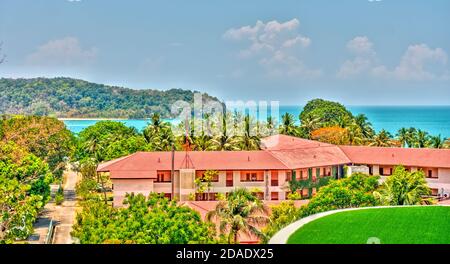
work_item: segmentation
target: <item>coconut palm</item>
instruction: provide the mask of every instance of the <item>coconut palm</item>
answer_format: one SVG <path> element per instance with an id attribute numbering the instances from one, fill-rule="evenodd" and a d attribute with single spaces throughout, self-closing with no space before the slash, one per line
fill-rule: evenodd
<path id="1" fill-rule="evenodd" d="M 219 202 L 214 210 L 209 212 L 206 217 L 208 221 L 215 219 L 218 221 L 221 234 L 226 235 L 229 244 L 238 244 L 239 232 L 245 233 L 249 235 L 254 235 L 260 238 L 264 238 L 264 234 L 259 230 L 259 226 L 268 223 L 269 219 L 267 216 L 268 209 L 263 202 L 258 199 L 254 195 L 244 188 L 239 188 L 229 193 L 226 199 Z"/>
<path id="2" fill-rule="evenodd" d="M 302 120 L 301 119 L 300 129 L 305 133 L 303 133 L 305 137 L 309 139 L 312 131 L 316 130 L 316 129 L 320 128 L 320 120 L 318 117 L 314 118 L 313 116 L 309 116 Z"/>
<path id="3" fill-rule="evenodd" d="M 420 148 L 424 148 L 428 146 L 429 140 L 429 136 L 427 132 L 419 129 L 416 134 L 415 147 Z"/>
<path id="4" fill-rule="evenodd" d="M 251 119 L 250 115 L 248 114 L 244 117 L 244 121 L 243 123 L 244 127 L 243 134 L 239 136 L 238 137 L 240 148 L 243 150 L 259 150 L 260 148 L 260 138 L 256 135 L 256 131 L 254 131 L 254 123 Z"/>
<path id="5" fill-rule="evenodd" d="M 369 139 L 373 137 L 374 133 L 374 131 L 372 125 L 368 120 L 367 116 L 366 116 L 363 114 L 359 114 L 354 117 L 354 122 L 360 127 L 361 131 L 362 134 L 364 138 Z"/>
<path id="6" fill-rule="evenodd" d="M 442 138 L 440 134 L 437 136 L 430 136 L 429 141 L 429 146 L 433 148 L 437 148 L 440 149 L 445 147 L 445 142 L 444 138 Z"/>
<path id="7" fill-rule="evenodd" d="M 382 190 L 374 192 L 374 196 L 384 205 L 417 205 L 430 202 L 425 196 L 430 195 L 431 191 L 426 181 L 423 171 L 408 172 L 403 166 L 398 166 L 394 169 L 394 173 L 386 179 L 382 186 Z"/>
<path id="8" fill-rule="evenodd" d="M 221 151 L 234 150 L 239 150 L 238 144 L 236 138 L 231 135 L 229 135 L 227 128 L 227 114 L 225 113 L 218 116 L 222 125 L 217 128 L 221 130 L 215 133 L 217 134 L 211 139 L 212 148 L 215 150 Z"/>
<path id="9" fill-rule="evenodd" d="M 280 134 L 295 136 L 297 136 L 298 135 L 298 131 L 296 126 L 295 124 L 295 120 L 293 115 L 289 113 L 285 113 L 282 117 L 282 120 L 281 125 L 279 129 Z"/>
<path id="10" fill-rule="evenodd" d="M 409 148 L 410 139 L 411 141 L 411 136 L 410 131 L 406 128 L 402 127 L 404 128 L 399 129 L 397 133 L 397 138 L 399 141 L 402 147 L 406 147 L 407 145 Z"/>
<path id="11" fill-rule="evenodd" d="M 393 145 L 392 142 L 390 133 L 383 129 L 380 132 L 374 136 L 369 145 L 370 146 L 385 147 L 389 147 Z"/>
<path id="12" fill-rule="evenodd" d="M 355 121 L 346 128 L 347 130 L 348 138 L 351 145 L 360 145 L 363 143 L 364 139 L 365 138 L 362 129 Z M 342 135 L 345 136 L 345 134 Z"/>

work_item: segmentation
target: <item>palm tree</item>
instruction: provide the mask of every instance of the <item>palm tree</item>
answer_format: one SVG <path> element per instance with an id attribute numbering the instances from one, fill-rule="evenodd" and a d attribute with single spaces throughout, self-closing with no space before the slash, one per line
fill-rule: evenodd
<path id="1" fill-rule="evenodd" d="M 348 133 L 348 138 L 351 145 L 360 145 L 363 143 L 364 139 L 363 131 L 362 130 L 360 126 L 359 126 L 355 121 L 346 128 Z"/>
<path id="2" fill-rule="evenodd" d="M 388 147 L 392 146 L 391 135 L 391 134 L 383 129 L 380 132 L 374 136 L 369 146 Z"/>
<path id="3" fill-rule="evenodd" d="M 437 136 L 431 136 L 429 139 L 429 146 L 433 148 L 437 148 L 440 149 L 445 147 L 445 142 L 444 138 L 442 138 L 440 134 Z"/>
<path id="4" fill-rule="evenodd" d="M 363 114 L 359 114 L 354 117 L 354 122 L 360 127 L 361 131 L 362 134 L 364 138 L 369 139 L 373 137 L 374 133 L 374 131 L 372 125 L 368 120 L 367 116 L 366 116 Z"/>
<path id="5" fill-rule="evenodd" d="M 235 137 L 229 135 L 227 128 L 227 115 L 228 114 L 224 113 L 219 116 L 221 120 L 222 126 L 221 125 L 220 130 L 211 140 L 212 148 L 215 150 L 222 151 L 235 150 L 239 150 L 238 144 L 237 143 Z"/>
<path id="6" fill-rule="evenodd" d="M 209 222 L 213 219 L 217 219 L 219 223 L 219 229 L 222 234 L 226 235 L 229 244 L 234 244 L 238 243 L 239 232 L 243 232 L 250 235 L 254 235 L 260 238 L 264 238 L 264 234 L 258 229 L 260 225 L 268 223 L 269 219 L 267 216 L 268 210 L 264 203 L 254 196 L 254 195 L 244 188 L 239 188 L 229 193 L 228 197 L 224 200 L 219 202 L 214 210 L 209 212 L 206 217 Z"/>
<path id="7" fill-rule="evenodd" d="M 146 140 L 149 144 L 150 148 L 155 151 L 170 151 L 175 143 L 175 141 L 173 133 L 169 123 L 165 122 L 160 119 L 160 115 L 158 113 L 154 113 L 151 118 L 150 124 L 144 129 L 143 133 Z"/>
<path id="8" fill-rule="evenodd" d="M 256 134 L 256 132 L 252 131 L 253 126 L 253 122 L 249 114 L 247 114 L 244 118 L 244 129 L 243 134 L 238 137 L 240 145 L 242 150 L 259 150 L 260 148 L 260 139 Z"/>
<path id="9" fill-rule="evenodd" d="M 402 127 L 404 128 L 399 129 L 397 133 L 397 137 L 399 141 L 400 142 L 402 147 L 406 147 L 410 141 L 410 131 L 406 128 Z"/>
<path id="10" fill-rule="evenodd" d="M 320 120 L 319 118 L 315 118 L 311 116 L 309 116 L 302 120 L 301 121 L 300 128 L 303 132 L 304 130 L 304 136 L 310 140 L 311 132 L 321 127 L 320 126 L 319 122 Z"/>
<path id="11" fill-rule="evenodd" d="M 383 184 L 381 190 L 374 192 L 374 196 L 384 205 L 420 205 L 429 201 L 423 197 L 432 194 L 425 178 L 423 171 L 407 172 L 403 166 L 398 166 L 394 169 L 394 173 L 390 176 L 387 179 Z"/>
<path id="12" fill-rule="evenodd" d="M 211 139 L 211 137 L 206 134 L 202 130 L 201 134 L 193 139 L 193 150 L 202 151 L 212 150 L 213 149 L 213 145 Z"/>
<path id="13" fill-rule="evenodd" d="M 297 128 L 295 124 L 295 120 L 293 115 L 289 113 L 285 113 L 282 117 L 282 123 L 279 129 L 280 134 L 295 136 L 297 136 L 298 133 Z"/>
<path id="14" fill-rule="evenodd" d="M 428 146 L 429 138 L 429 136 L 427 132 L 419 129 L 416 134 L 416 144 L 415 146 L 419 148 L 424 148 Z"/>

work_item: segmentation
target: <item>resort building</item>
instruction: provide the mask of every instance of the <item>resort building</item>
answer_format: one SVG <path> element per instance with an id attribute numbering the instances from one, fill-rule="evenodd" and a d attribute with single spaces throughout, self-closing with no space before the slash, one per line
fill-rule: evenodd
<path id="1" fill-rule="evenodd" d="M 256 151 L 216 151 L 138 152 L 128 156 L 100 164 L 97 169 L 97 173 L 108 173 L 113 184 L 114 206 L 120 206 L 126 193 L 140 193 L 147 195 L 151 192 L 163 193 L 169 198 L 176 197 L 181 201 L 186 201 L 194 199 L 198 201 L 216 201 L 218 193 L 226 194 L 237 187 L 244 187 L 252 190 L 261 199 L 268 201 L 285 200 L 289 192 L 289 181 L 296 180 L 308 180 L 316 182 L 325 177 L 340 178 L 346 173 L 361 172 L 373 175 L 380 175 L 382 179 L 391 175 L 396 165 L 403 165 L 410 171 L 423 170 L 434 195 L 444 195 L 450 193 L 450 150 L 429 149 L 392 148 L 357 146 L 339 146 L 283 135 L 277 135 L 262 139 L 262 150 Z M 194 182 L 196 177 L 200 177 L 208 170 L 214 170 L 220 172 L 212 181 L 212 186 L 209 192 L 203 193 L 198 193 Z M 309 197 L 316 192 L 315 187 L 299 191 L 303 197 Z"/>

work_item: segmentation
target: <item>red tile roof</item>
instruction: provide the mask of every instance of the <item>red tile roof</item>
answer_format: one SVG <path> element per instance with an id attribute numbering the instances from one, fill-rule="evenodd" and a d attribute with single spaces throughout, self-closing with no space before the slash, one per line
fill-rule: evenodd
<path id="1" fill-rule="evenodd" d="M 278 159 L 280 160 L 290 168 L 294 169 L 325 166 L 352 163 L 344 153 L 343 153 L 339 147 L 334 145 L 300 138 L 283 135 L 275 135 L 262 139 L 263 149 L 267 150 Z"/>
<path id="2" fill-rule="evenodd" d="M 353 163 L 360 164 L 387 165 L 398 165 L 424 167 L 431 167 L 450 168 L 450 150 L 424 149 L 389 148 L 358 146 L 339 146 L 283 135 L 277 135 L 262 139 L 262 151 L 193 151 L 188 153 L 195 170 L 286 170 L 315 167 L 336 165 Z M 137 153 L 98 165 L 98 172 L 111 172 L 110 178 L 156 178 L 156 170 L 171 170 L 171 152 L 137 152 Z M 175 171 L 184 168 L 185 152 L 175 152 Z"/>
<path id="3" fill-rule="evenodd" d="M 265 151 L 190 151 L 189 156 L 195 170 L 288 170 L 288 167 L 269 153 Z M 138 152 L 129 156 L 99 165 L 97 171 L 101 172 L 112 171 L 117 172 L 111 174 L 111 178 L 154 178 L 144 175 L 154 174 L 158 170 L 171 170 L 171 152 Z M 175 170 L 185 167 L 185 152 L 175 152 L 175 160 L 174 164 Z M 127 177 L 127 172 L 132 172 Z"/>
<path id="4" fill-rule="evenodd" d="M 421 167 L 450 168 L 450 150 L 446 149 L 431 149 L 425 148 L 419 149 L 415 148 L 381 147 L 355 146 L 339 146 L 342 150 L 353 163 L 360 164 L 389 165 L 399 165 Z"/>

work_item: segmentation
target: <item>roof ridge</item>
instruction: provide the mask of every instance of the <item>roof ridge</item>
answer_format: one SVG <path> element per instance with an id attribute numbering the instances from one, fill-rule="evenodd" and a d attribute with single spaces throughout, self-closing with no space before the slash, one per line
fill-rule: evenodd
<path id="1" fill-rule="evenodd" d="M 109 161 L 105 162 L 108 163 L 106 162 L 111 162 L 111 163 L 107 165 L 103 168 L 101 169 L 105 169 L 105 168 L 113 165 L 118 163 L 119 162 L 123 161 L 139 153 L 144 152 L 142 151 L 138 151 L 136 152 L 135 152 L 124 157 Z M 100 163 L 99 166 L 101 165 Z"/>
<path id="2" fill-rule="evenodd" d="M 286 163 L 274 155 L 271 151 L 272 150 L 264 150 L 267 152 L 274 158 L 284 165 L 285 167 L 291 170 L 292 170 Z"/>

